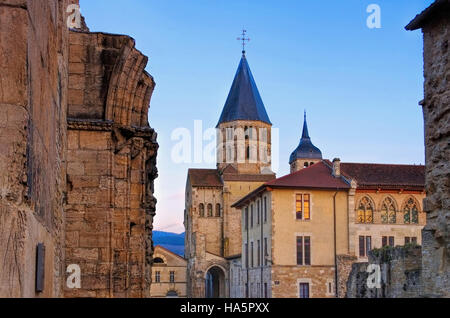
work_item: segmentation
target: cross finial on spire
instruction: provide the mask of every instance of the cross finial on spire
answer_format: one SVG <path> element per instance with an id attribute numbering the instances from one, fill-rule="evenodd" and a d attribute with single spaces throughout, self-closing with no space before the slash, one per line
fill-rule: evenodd
<path id="1" fill-rule="evenodd" d="M 237 39 L 238 41 L 242 41 L 242 53 L 244 56 L 246 52 L 245 49 L 246 41 L 249 42 L 250 40 L 250 38 L 246 37 L 246 34 L 247 30 L 243 29 L 242 32 L 241 36 L 243 37 L 238 37 Z"/>

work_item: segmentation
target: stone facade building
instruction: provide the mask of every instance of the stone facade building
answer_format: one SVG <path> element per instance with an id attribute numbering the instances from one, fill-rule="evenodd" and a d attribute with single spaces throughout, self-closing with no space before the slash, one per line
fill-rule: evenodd
<path id="1" fill-rule="evenodd" d="M 414 30 L 421 28 L 424 36 L 424 73 L 425 81 L 424 85 L 425 97 L 421 104 L 423 109 L 425 129 L 426 187 L 427 197 L 424 201 L 424 209 L 427 213 L 427 225 L 423 231 L 422 280 L 423 286 L 422 295 L 450 297 L 450 144 L 450 66 L 449 59 L 450 51 L 449 47 L 450 37 L 450 0 L 436 0 L 432 5 L 414 19 L 405 29 Z"/>
<path id="2" fill-rule="evenodd" d="M 154 130 L 149 127 L 147 115 L 150 99 L 155 85 L 152 77 L 144 71 L 148 59 L 135 48 L 133 39 L 127 36 L 89 32 L 83 20 L 79 29 L 69 31 L 67 9 L 70 4 L 78 4 L 78 0 L 0 0 L 0 50 L 1 58 L 0 103 L 2 120 L 0 126 L 1 167 L 0 180 L 0 254 L 4 264 L 0 269 L 0 297 L 148 297 L 151 279 L 152 247 L 151 233 L 156 200 L 153 196 L 153 180 L 157 177 L 156 156 L 158 147 Z M 71 277 L 72 264 L 79 267 L 81 284 L 71 289 L 65 280 Z"/>
<path id="3" fill-rule="evenodd" d="M 424 197 L 424 166 L 350 163 L 341 163 L 339 159 L 323 161 L 321 151 L 311 144 L 305 116 L 302 138 L 299 147 L 292 153 L 290 162 L 293 173 L 265 183 L 231 206 L 242 210 L 242 272 L 240 285 L 232 287 L 246 290 L 245 297 L 305 297 L 344 297 L 352 263 L 367 261 L 368 252 L 374 248 L 421 243 L 421 231 L 427 219 L 420 203 Z"/>
<path id="4" fill-rule="evenodd" d="M 235 259 L 241 252 L 241 213 L 230 205 L 265 182 L 276 177 L 271 170 L 271 124 L 252 75 L 244 52 L 217 127 L 218 143 L 217 150 L 217 169 L 189 169 L 186 187 L 186 202 L 184 223 L 186 228 L 185 255 L 188 261 L 188 280 L 187 285 L 189 297 L 226 297 L 230 296 L 229 283 L 229 259 Z"/>
<path id="5" fill-rule="evenodd" d="M 152 270 L 153 277 L 149 295 L 153 298 L 185 298 L 187 295 L 186 285 L 187 263 L 186 259 L 178 255 L 159 245 L 154 247 L 154 258 Z"/>

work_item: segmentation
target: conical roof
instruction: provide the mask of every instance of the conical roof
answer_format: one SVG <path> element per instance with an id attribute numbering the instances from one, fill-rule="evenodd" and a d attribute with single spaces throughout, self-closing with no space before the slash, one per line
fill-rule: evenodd
<path id="1" fill-rule="evenodd" d="M 260 121 L 271 124 L 255 82 L 246 58 L 245 54 L 243 54 L 227 99 L 217 126 L 218 126 L 222 123 L 238 120 L 249 120 Z"/>

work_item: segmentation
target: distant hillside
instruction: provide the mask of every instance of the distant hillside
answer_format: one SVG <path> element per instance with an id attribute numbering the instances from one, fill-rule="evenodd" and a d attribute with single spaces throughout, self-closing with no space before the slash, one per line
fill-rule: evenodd
<path id="1" fill-rule="evenodd" d="M 154 245 L 160 245 L 169 250 L 181 256 L 184 256 L 184 245 L 185 233 L 178 234 L 174 233 L 159 231 L 153 231 L 153 237 Z"/>

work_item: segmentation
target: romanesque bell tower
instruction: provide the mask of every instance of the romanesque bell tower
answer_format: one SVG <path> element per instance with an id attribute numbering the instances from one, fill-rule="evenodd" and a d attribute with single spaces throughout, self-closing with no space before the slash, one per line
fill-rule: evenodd
<path id="1" fill-rule="evenodd" d="M 186 230 L 185 249 L 185 256 L 188 260 L 187 290 L 188 297 L 230 297 L 229 285 L 230 261 L 238 262 L 242 250 L 241 229 L 241 210 L 233 208 L 232 204 L 268 181 L 276 178 L 271 169 L 271 123 L 249 67 L 244 49 L 241 59 L 228 96 L 217 126 L 217 169 L 189 169 L 186 184 L 185 226 Z"/>
<path id="2" fill-rule="evenodd" d="M 231 88 L 217 126 L 217 166 L 219 170 L 232 169 L 239 174 L 272 174 L 271 167 L 271 124 L 251 71 L 244 51 Z"/>

